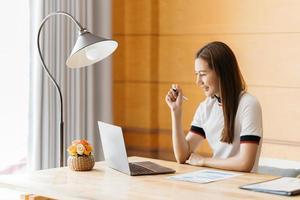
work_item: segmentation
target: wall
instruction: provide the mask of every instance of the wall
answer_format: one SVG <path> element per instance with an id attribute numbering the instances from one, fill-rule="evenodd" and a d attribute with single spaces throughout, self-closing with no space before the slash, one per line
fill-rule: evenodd
<path id="1" fill-rule="evenodd" d="M 236 54 L 243 74 L 248 86 L 248 91 L 257 97 L 261 103 L 263 109 L 264 137 L 262 152 L 262 156 L 286 159 L 300 160 L 296 152 L 300 150 L 300 107 L 297 103 L 300 96 L 300 70 L 299 66 L 300 56 L 300 16 L 298 12 L 300 8 L 300 1 L 294 0 L 251 0 L 246 1 L 228 0 L 113 0 L 113 37 L 120 42 L 120 47 L 114 57 L 114 122 L 124 127 L 127 146 L 130 155 L 140 155 L 170 159 L 174 159 L 172 152 L 171 139 L 171 124 L 170 113 L 164 99 L 166 93 L 172 83 L 180 84 L 189 101 L 184 102 L 184 117 L 183 121 L 184 129 L 188 130 L 195 110 L 200 101 L 204 99 L 203 93 L 194 84 L 195 77 L 193 68 L 195 51 L 208 42 L 216 40 L 222 41 L 228 44 Z M 208 156 L 211 152 L 207 144 L 199 150 Z"/>

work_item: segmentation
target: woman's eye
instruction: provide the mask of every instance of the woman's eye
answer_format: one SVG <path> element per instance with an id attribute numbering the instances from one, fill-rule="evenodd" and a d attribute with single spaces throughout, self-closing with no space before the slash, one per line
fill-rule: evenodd
<path id="1" fill-rule="evenodd" d="M 200 77 L 207 76 L 205 75 L 207 74 L 203 73 L 196 72 L 195 75 Z"/>

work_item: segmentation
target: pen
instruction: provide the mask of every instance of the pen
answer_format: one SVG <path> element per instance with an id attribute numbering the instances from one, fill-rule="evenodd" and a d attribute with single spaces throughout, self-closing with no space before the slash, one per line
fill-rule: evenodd
<path id="1" fill-rule="evenodd" d="M 176 88 L 173 88 L 172 86 L 172 90 L 177 94 L 178 93 Z M 187 100 L 189 99 L 187 97 L 183 96 L 182 96 L 184 100 L 188 101 Z"/>

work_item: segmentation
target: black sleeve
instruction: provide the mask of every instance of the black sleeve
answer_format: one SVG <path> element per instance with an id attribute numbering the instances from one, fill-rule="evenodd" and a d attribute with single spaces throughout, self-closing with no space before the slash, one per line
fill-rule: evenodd
<path id="1" fill-rule="evenodd" d="M 261 138 L 260 136 L 252 135 L 244 135 L 240 137 L 240 143 L 254 143 L 259 144 Z"/>
<path id="2" fill-rule="evenodd" d="M 206 138 L 205 132 L 203 128 L 195 126 L 191 126 L 190 131 L 203 137 L 204 138 Z"/>

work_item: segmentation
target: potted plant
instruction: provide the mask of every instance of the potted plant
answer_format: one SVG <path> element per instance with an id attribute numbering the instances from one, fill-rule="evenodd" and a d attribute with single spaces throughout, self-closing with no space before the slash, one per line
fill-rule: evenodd
<path id="1" fill-rule="evenodd" d="M 70 146 L 68 148 L 69 157 L 68 158 L 68 164 L 69 168 L 75 171 L 86 171 L 91 170 L 94 166 L 95 162 L 93 154 L 92 155 L 93 148 L 89 143 L 87 140 L 74 140 Z"/>

